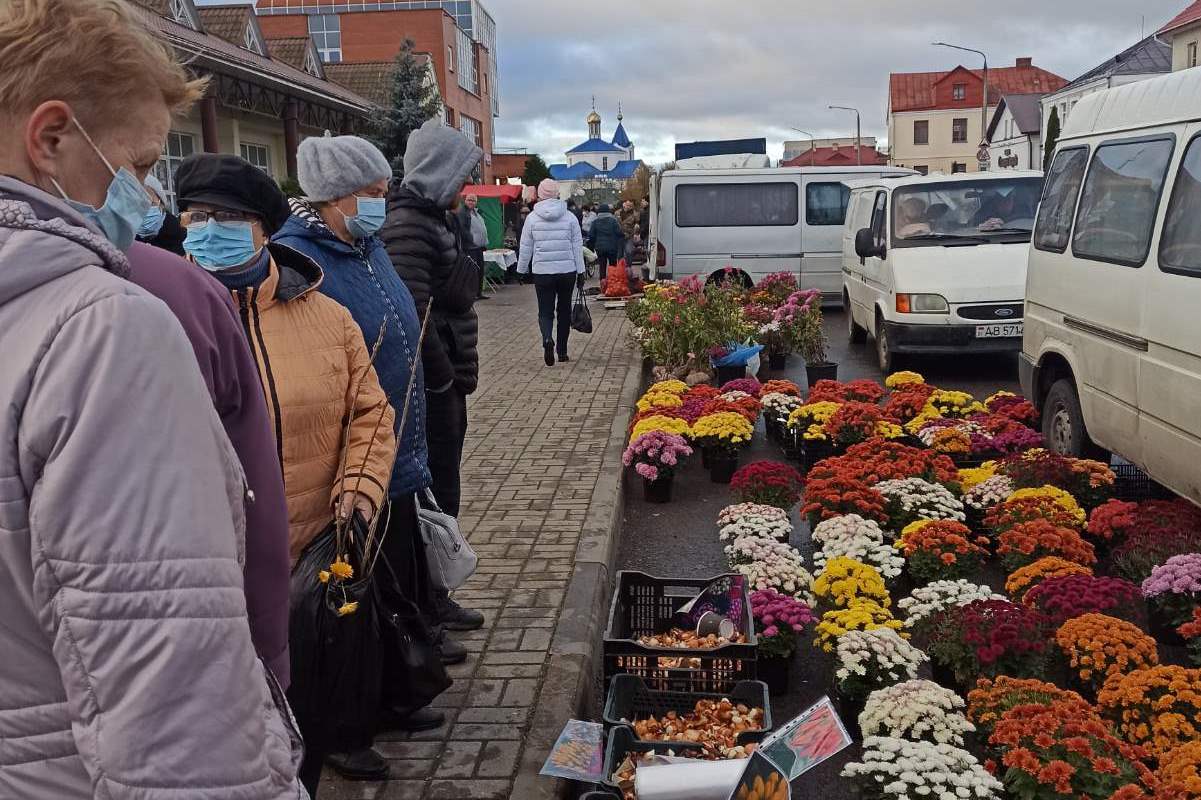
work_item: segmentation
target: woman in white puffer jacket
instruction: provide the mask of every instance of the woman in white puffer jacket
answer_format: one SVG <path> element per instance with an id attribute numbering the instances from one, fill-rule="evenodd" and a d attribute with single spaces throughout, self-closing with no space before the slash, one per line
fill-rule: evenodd
<path id="1" fill-rule="evenodd" d="M 582 286 L 585 278 L 582 235 L 579 222 L 559 197 L 559 185 L 549 177 L 540 183 L 538 189 L 538 201 L 522 229 L 518 272 L 523 275 L 532 272 L 538 300 L 539 324 L 543 341 L 544 360 L 547 366 L 554 366 L 556 350 L 560 363 L 569 361 L 567 348 L 571 325 L 573 287 Z M 556 318 L 558 331 L 557 345 L 553 333 Z"/>

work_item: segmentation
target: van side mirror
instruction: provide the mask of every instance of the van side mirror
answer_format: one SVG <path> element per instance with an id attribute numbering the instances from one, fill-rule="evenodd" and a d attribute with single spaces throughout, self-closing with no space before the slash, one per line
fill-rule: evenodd
<path id="1" fill-rule="evenodd" d="M 860 258 L 881 257 L 885 255 L 884 247 L 877 245 L 874 231 L 870 228 L 860 228 L 855 235 L 855 252 Z"/>

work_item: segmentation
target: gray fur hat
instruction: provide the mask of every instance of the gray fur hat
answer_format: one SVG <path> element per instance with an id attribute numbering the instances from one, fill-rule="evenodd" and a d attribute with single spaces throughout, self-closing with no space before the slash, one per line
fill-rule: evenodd
<path id="1" fill-rule="evenodd" d="M 297 168 L 299 185 L 309 200 L 320 202 L 345 197 L 373 183 L 392 178 L 392 171 L 388 161 L 377 147 L 365 139 L 353 135 L 331 136 L 327 130 L 323 137 L 310 137 L 301 142 L 297 151 Z"/>

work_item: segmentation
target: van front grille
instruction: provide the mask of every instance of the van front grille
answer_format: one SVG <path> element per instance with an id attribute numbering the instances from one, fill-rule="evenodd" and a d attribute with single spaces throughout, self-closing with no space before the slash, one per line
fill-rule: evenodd
<path id="1" fill-rule="evenodd" d="M 997 322 L 1017 321 L 1023 319 L 1023 303 L 1006 303 L 1003 304 L 963 306 L 956 309 L 956 313 L 960 318 L 975 320 L 984 320 Z"/>

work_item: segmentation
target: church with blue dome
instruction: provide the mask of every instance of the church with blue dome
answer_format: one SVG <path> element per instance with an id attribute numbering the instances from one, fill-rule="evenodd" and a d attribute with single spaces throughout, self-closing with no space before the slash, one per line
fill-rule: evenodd
<path id="1" fill-rule="evenodd" d="M 549 165 L 550 175 L 562 184 L 561 188 L 565 196 L 572 196 L 575 183 L 596 180 L 614 181 L 621 184 L 633 177 L 642 162 L 635 157 L 635 147 L 624 127 L 620 105 L 617 117 L 618 125 L 611 139 L 607 140 L 601 135 L 602 119 L 594 105 L 593 109 L 587 118 L 588 138 L 566 152 L 566 162 Z"/>

